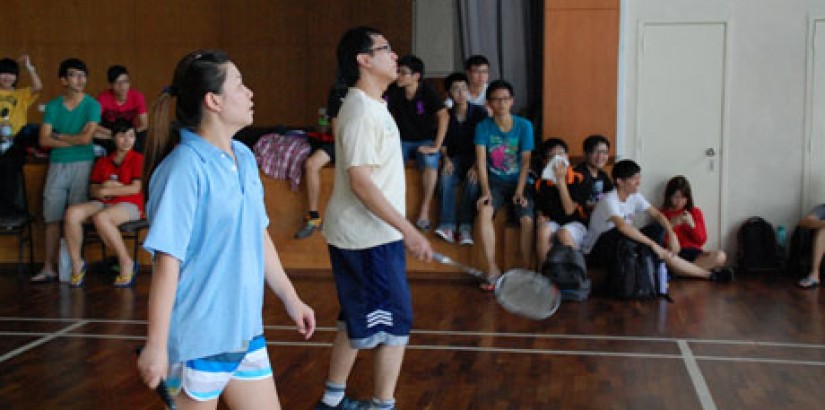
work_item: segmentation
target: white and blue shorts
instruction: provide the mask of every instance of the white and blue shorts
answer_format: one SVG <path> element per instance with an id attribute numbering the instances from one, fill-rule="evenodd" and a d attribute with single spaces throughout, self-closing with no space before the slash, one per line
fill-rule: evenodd
<path id="1" fill-rule="evenodd" d="M 166 381 L 167 387 L 171 395 L 177 395 L 183 389 L 188 396 L 197 401 L 208 401 L 218 398 L 231 379 L 244 380 L 257 380 L 272 377 L 272 371 L 263 335 L 259 335 L 251 340 L 246 350 L 220 354 L 170 365 L 169 372 Z"/>
<path id="2" fill-rule="evenodd" d="M 560 229 L 566 230 L 571 236 L 577 247 L 581 247 L 587 233 L 587 227 L 582 222 L 576 221 L 569 222 L 560 226 L 556 221 L 548 221 L 544 224 L 550 227 L 552 234 L 552 238 L 555 239 L 557 234 Z"/>

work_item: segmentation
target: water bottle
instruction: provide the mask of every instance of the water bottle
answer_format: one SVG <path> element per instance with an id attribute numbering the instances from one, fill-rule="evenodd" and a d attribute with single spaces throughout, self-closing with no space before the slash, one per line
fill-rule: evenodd
<path id="1" fill-rule="evenodd" d="M 327 115 L 327 111 L 324 107 L 318 109 L 318 132 L 325 133 L 329 132 L 329 119 Z"/>
<path id="2" fill-rule="evenodd" d="M 783 225 L 779 225 L 776 230 L 777 244 L 778 242 L 779 247 L 784 249 L 786 245 L 787 236 L 787 232 L 785 227 Z"/>
<path id="3" fill-rule="evenodd" d="M 660 295 L 668 295 L 668 273 L 666 265 L 664 262 L 660 262 L 657 270 L 659 286 L 658 291 Z"/>

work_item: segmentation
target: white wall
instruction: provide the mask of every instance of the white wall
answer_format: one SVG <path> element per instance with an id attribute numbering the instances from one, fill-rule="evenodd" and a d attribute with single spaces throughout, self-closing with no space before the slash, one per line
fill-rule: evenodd
<path id="1" fill-rule="evenodd" d="M 722 213 L 722 243 L 729 252 L 735 249 L 735 233 L 742 221 L 750 215 L 760 215 L 773 223 L 793 227 L 804 209 L 811 204 L 802 204 L 804 161 L 807 155 L 806 99 L 810 90 L 808 64 L 809 19 L 825 17 L 825 0 L 623 0 L 621 35 L 618 152 L 626 157 L 635 151 L 636 143 L 635 117 L 637 57 L 636 53 L 639 22 L 723 22 L 727 24 L 728 35 L 722 153 L 722 195 L 719 199 Z M 825 159 L 825 152 L 812 154 L 813 161 Z M 825 202 L 824 197 L 812 202 Z"/>

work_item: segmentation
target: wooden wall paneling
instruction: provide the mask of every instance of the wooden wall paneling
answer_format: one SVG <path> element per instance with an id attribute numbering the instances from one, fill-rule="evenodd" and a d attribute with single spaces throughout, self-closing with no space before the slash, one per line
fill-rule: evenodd
<path id="1" fill-rule="evenodd" d="M 220 17 L 223 41 L 228 46 L 250 46 L 254 45 L 267 47 L 280 46 L 292 46 L 307 42 L 307 9 L 306 2 L 261 0 L 243 0 L 224 3 L 224 9 Z"/>
<path id="2" fill-rule="evenodd" d="M 545 26 L 544 109 L 543 135 L 563 137 L 568 143 L 572 155 L 582 155 L 582 141 L 588 134 L 602 133 L 615 144 L 618 55 L 619 7 L 618 1 L 591 0 L 578 2 L 548 1 L 545 12 L 546 22 Z"/>

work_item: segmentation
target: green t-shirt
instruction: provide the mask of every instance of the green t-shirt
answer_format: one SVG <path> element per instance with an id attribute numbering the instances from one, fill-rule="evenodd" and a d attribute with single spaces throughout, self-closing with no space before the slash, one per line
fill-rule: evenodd
<path id="1" fill-rule="evenodd" d="M 71 111 L 66 108 L 63 95 L 48 102 L 45 110 L 43 123 L 51 125 L 54 131 L 63 134 L 79 134 L 88 122 L 100 123 L 101 108 L 98 102 L 88 95 L 84 95 L 80 103 Z M 66 163 L 88 161 L 94 161 L 93 143 L 82 145 L 76 145 L 68 147 L 51 149 L 50 162 L 55 163 Z"/>

